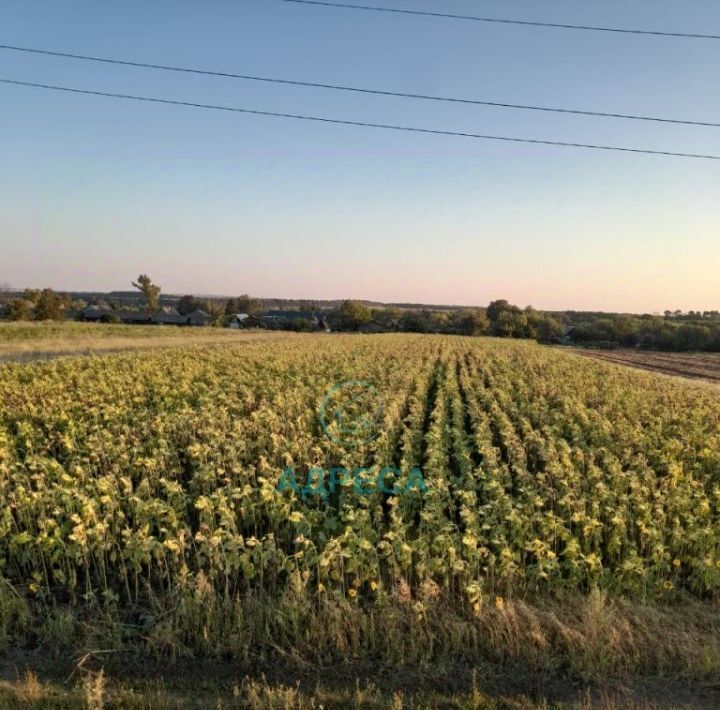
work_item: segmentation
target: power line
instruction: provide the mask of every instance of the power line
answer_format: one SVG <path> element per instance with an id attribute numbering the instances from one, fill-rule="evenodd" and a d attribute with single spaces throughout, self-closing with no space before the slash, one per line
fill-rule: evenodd
<path id="1" fill-rule="evenodd" d="M 336 119 L 325 117 L 266 111 L 262 110 L 223 106 L 151 97 L 144 97 L 124 94 L 72 88 L 0 78 L 0 83 L 87 95 L 99 96 L 129 100 L 190 107 L 232 112 L 270 117 L 276 117 L 333 124 L 426 134 L 539 145 L 578 148 L 663 156 L 715 160 L 720 160 L 720 155 L 700 154 L 599 145 L 515 137 L 479 134 L 473 133 L 359 121 Z"/>
<path id="2" fill-rule="evenodd" d="M 470 105 L 474 105 L 588 116 L 624 119 L 708 127 L 720 127 L 720 123 L 677 119 L 630 114 L 615 113 L 502 102 L 459 98 L 355 87 L 343 85 L 284 79 L 199 69 L 108 58 L 17 46 L 0 44 L 0 49 L 101 63 L 218 77 L 287 85 L 327 89 L 347 92 L 414 99 L 438 102 L 446 102 Z"/>
<path id="3" fill-rule="evenodd" d="M 280 0 L 289 3 L 368 11 L 423 16 L 439 18 L 524 26 L 614 33 L 657 36 L 690 39 L 697 39 L 720 40 L 720 35 L 661 31 L 569 24 L 495 18 L 462 15 L 438 12 L 383 7 L 331 2 L 323 0 Z"/>

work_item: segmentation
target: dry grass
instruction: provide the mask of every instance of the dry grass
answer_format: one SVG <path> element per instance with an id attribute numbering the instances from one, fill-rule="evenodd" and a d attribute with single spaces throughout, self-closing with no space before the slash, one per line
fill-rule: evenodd
<path id="1" fill-rule="evenodd" d="M 68 322 L 64 323 L 0 323 L 0 362 L 26 362 L 36 360 L 52 359 L 57 357 L 98 353 L 106 354 L 116 352 L 194 345 L 249 343 L 272 339 L 293 337 L 288 333 L 250 330 L 244 331 L 221 328 L 183 328 L 168 326 L 141 326 L 93 324 Z"/>
<path id="2" fill-rule="evenodd" d="M 399 707 L 548 707 L 549 702 L 571 707 L 656 707 L 679 706 L 720 705 L 720 617 L 716 604 L 685 598 L 663 604 L 609 597 L 602 593 L 533 600 L 511 599 L 486 604 L 479 610 L 469 609 L 446 591 L 413 594 L 406 589 L 393 590 L 373 604 L 364 605 L 329 595 L 319 602 L 301 594 L 277 600 L 257 597 L 228 598 L 205 579 L 197 588 L 188 588 L 172 607 L 153 610 L 154 623 L 146 621 L 132 636 L 131 625 L 99 607 L 85 619 L 63 618 L 64 650 L 53 639 L 49 646 L 64 657 L 82 658 L 71 688 L 48 685 L 33 674 L 0 686 L 0 707 L 289 707 L 293 708 L 344 707 L 392 708 Z M 58 612 L 26 621 L 41 640 L 54 636 L 45 626 L 57 623 Z M 230 676 L 204 675 L 202 661 L 229 664 Z M 40 699 L 60 694 L 78 705 L 41 704 Z M 147 685 L 152 669 L 172 688 Z M 198 695 L 206 700 L 197 705 L 179 702 Z M 238 668 L 254 679 L 238 683 Z M 1 702 L 7 697 L 22 698 L 25 705 Z M 260 680 L 263 669 L 270 680 Z"/>
<path id="3" fill-rule="evenodd" d="M 365 606 L 331 594 L 320 600 L 290 593 L 279 599 L 249 595 L 241 599 L 229 599 L 203 579 L 202 589 L 187 590 L 172 609 L 159 608 L 153 613 L 159 620 L 144 638 L 144 654 L 178 660 L 186 657 L 231 658 L 253 667 L 275 658 L 290 659 L 301 667 L 333 664 L 343 659 L 378 659 L 384 666 L 397 667 L 484 662 L 517 666 L 540 673 L 563 674 L 584 682 L 638 674 L 671 676 L 678 681 L 720 683 L 720 616 L 717 604 L 684 597 L 665 603 L 613 598 L 600 591 L 534 600 L 510 599 L 484 604 L 478 612 L 451 594 L 405 597 L 399 589 Z"/>
<path id="4" fill-rule="evenodd" d="M 222 680 L 202 681 L 195 673 L 180 680 L 174 677 L 138 682 L 120 678 L 105 680 L 105 674 L 101 671 L 71 683 L 60 681 L 41 681 L 31 672 L 13 681 L 0 681 L 0 709 L 33 708 L 99 710 L 103 708 L 125 708 L 129 710 L 168 710 L 172 708 L 202 708 L 258 710 L 434 710 L 440 707 L 458 710 L 522 710 L 534 708 L 567 708 L 613 710 L 650 710 L 656 708 L 681 708 L 714 707 L 700 695 L 663 692 L 662 686 L 651 689 L 617 686 L 602 688 L 575 688 L 563 698 L 536 692 L 530 695 L 514 692 L 510 687 L 489 691 L 480 690 L 477 674 L 472 673 L 466 689 L 445 692 L 409 686 L 396 690 L 381 688 L 366 677 L 339 687 L 331 682 L 320 681 L 313 683 L 271 681 L 264 676 L 239 678 L 231 672 Z M 97 678 L 102 678 L 102 686 L 97 686 Z"/>
<path id="5" fill-rule="evenodd" d="M 210 329 L 204 328 L 168 326 L 164 325 L 141 325 L 90 323 L 71 321 L 43 321 L 41 322 L 0 322 L 0 342 L 19 341 L 69 340 L 76 339 L 94 338 L 99 339 L 117 337 L 130 337 L 134 339 L 161 336 L 167 338 L 179 337 L 183 339 L 192 338 L 194 334 L 202 335 Z"/>
<path id="6" fill-rule="evenodd" d="M 320 686 L 305 691 L 297 685 L 270 684 L 263 678 L 257 680 L 246 678 L 229 688 L 219 688 L 214 691 L 195 686 L 167 690 L 162 687 L 133 686 L 127 683 L 117 682 L 103 689 L 102 704 L 96 704 L 97 697 L 90 697 L 80 688 L 57 683 L 38 684 L 38 690 L 29 695 L 27 681 L 23 679 L 15 682 L 0 682 L 0 709 L 30 708 L 52 708 L 96 710 L 106 707 L 140 710 L 161 710 L 173 708 L 235 708 L 247 710 L 266 710 L 373 709 L 403 710 L 407 708 L 432 708 L 445 707 L 458 709 L 525 708 L 548 707 L 544 701 L 534 702 L 524 697 L 494 697 L 476 692 L 452 694 L 398 692 L 386 695 L 372 685 L 338 690 Z M 627 705 L 604 706 L 619 708 Z"/>

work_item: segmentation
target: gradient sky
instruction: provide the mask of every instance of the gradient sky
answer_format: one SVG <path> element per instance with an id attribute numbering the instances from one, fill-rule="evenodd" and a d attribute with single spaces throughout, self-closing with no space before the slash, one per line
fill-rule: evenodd
<path id="1" fill-rule="evenodd" d="M 643 311 L 720 308 L 720 162 L 600 152 L 417 135 L 121 101 L 0 85 L 0 284 L 79 290 L 127 289 L 139 272 L 146 272 L 169 293 L 213 293 L 300 298 L 351 298 L 479 305 L 498 297 L 539 308 Z M 535 29 L 294 5 L 274 0 L 124 0 L 1 0 L 0 43 L 215 70 L 451 96 L 720 122 L 720 42 Z M 19 80 L 276 111 L 523 137 L 720 154 L 720 130 L 384 98 L 110 66 L 0 51 L 0 76 Z M 388 6 L 548 21 L 720 34 L 720 6 L 716 0 L 584 0 L 376 0 Z"/>

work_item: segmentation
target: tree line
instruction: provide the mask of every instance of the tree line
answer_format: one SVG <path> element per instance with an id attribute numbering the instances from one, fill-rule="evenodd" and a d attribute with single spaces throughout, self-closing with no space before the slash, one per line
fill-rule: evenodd
<path id="1" fill-rule="evenodd" d="M 566 316 L 566 322 L 574 326 L 569 336 L 572 343 L 583 344 L 605 341 L 616 342 L 619 347 L 678 352 L 699 351 L 720 352 L 720 315 L 715 312 L 696 313 L 692 316 L 688 313 L 680 316 L 674 314 L 661 316 L 653 315 L 638 316 L 611 314 L 573 314 Z"/>
<path id="2" fill-rule="evenodd" d="M 453 310 L 413 309 L 392 307 L 370 308 L 360 302 L 348 300 L 343 302 L 338 308 L 328 314 L 328 321 L 334 330 L 363 331 L 373 327 L 378 330 L 423 333 L 461 334 L 474 336 L 489 335 L 500 337 L 526 338 L 547 341 L 559 338 L 564 330 L 563 321 L 555 316 L 538 311 L 531 307 L 522 309 L 504 300 L 493 301 L 485 308 L 458 308 Z"/>
<path id="3" fill-rule="evenodd" d="M 503 298 L 479 308 L 430 308 L 370 307 L 358 300 L 345 300 L 332 309 L 324 308 L 314 301 L 299 302 L 297 310 L 317 318 L 296 318 L 276 326 L 287 330 L 317 331 L 319 318 L 334 331 L 395 332 L 431 333 L 530 339 L 541 342 L 583 346 L 605 346 L 681 352 L 690 351 L 720 352 L 720 311 L 666 311 L 661 315 L 633 315 L 596 312 L 543 312 L 528 306 L 522 309 Z M 78 315 L 88 303 L 45 287 L 41 290 L 27 289 L 18 297 L 6 299 L 1 315 L 8 320 L 62 320 Z M 213 325 L 227 325 L 231 317 L 238 313 L 261 317 L 267 311 L 262 301 L 245 294 L 230 299 L 200 298 L 190 294 L 171 301 L 182 316 L 201 309 L 212 316 Z M 161 307 L 161 287 L 144 274 L 131 284 L 143 295 L 146 311 L 156 313 Z M 97 304 L 110 309 L 127 305 L 102 301 Z M 258 325 L 257 319 L 250 319 L 250 325 Z"/>
<path id="4" fill-rule="evenodd" d="M 561 343 L 566 345 L 618 347 L 681 352 L 692 351 L 720 352 L 720 311 L 711 311 L 682 313 L 678 311 L 667 311 L 662 315 L 635 315 L 577 312 L 542 312 L 530 306 L 522 308 L 502 299 L 492 301 L 487 307 L 450 310 L 379 308 L 369 308 L 356 301 L 346 301 L 329 313 L 328 320 L 334 330 L 359 331 L 373 324 L 378 330 L 425 333 L 438 333 L 530 339 L 543 343 Z"/>

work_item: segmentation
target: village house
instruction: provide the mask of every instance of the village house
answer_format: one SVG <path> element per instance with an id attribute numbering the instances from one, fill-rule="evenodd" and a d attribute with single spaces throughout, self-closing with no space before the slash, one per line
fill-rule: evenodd
<path id="1" fill-rule="evenodd" d="M 187 324 L 193 326 L 208 326 L 212 322 L 213 318 L 210 314 L 205 311 L 201 309 L 197 309 L 191 313 L 187 317 Z"/>
<path id="2" fill-rule="evenodd" d="M 78 314 L 79 319 L 86 322 L 103 322 L 107 323 L 120 322 L 127 324 L 194 326 L 208 326 L 212 321 L 212 316 L 199 308 L 188 315 L 181 315 L 175 308 L 165 307 L 152 314 L 145 311 L 117 310 L 105 306 L 89 305 Z"/>
<path id="3" fill-rule="evenodd" d="M 326 316 L 322 313 L 316 313 L 308 311 L 276 310 L 271 310 L 265 315 L 261 316 L 260 320 L 264 327 L 279 329 L 291 328 L 299 325 L 303 322 L 307 322 L 313 329 L 320 330 L 329 331 Z"/>
<path id="4" fill-rule="evenodd" d="M 248 314 L 244 313 L 233 314 L 227 326 L 234 329 L 238 329 L 243 327 L 247 327 L 248 324 L 246 323 L 250 317 Z"/>

